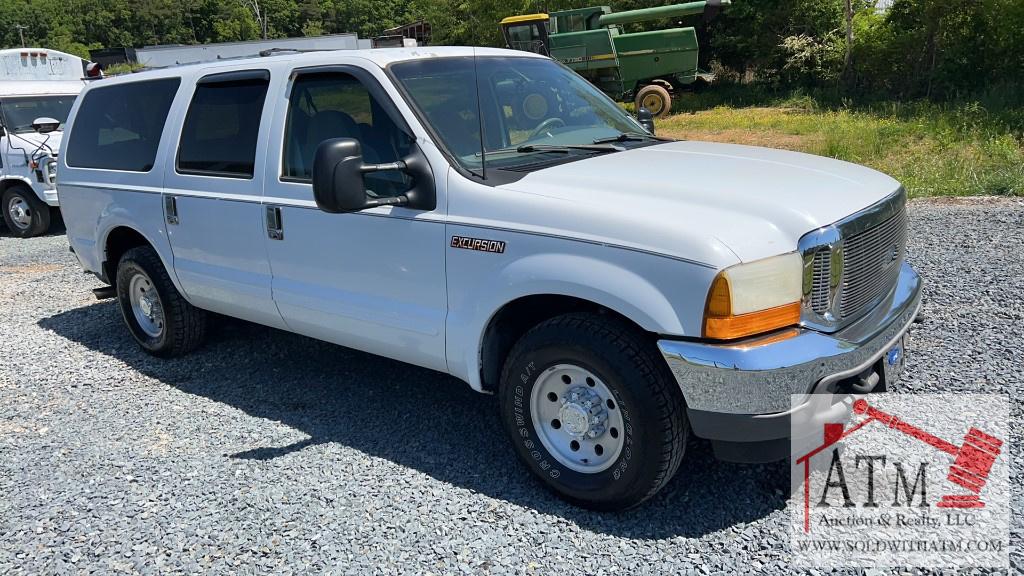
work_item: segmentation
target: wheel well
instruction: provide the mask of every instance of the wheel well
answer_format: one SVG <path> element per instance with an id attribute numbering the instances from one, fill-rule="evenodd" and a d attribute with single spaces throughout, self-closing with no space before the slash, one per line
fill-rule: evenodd
<path id="1" fill-rule="evenodd" d="M 0 181 L 0 194 L 1 194 L 10 188 L 15 186 L 20 185 L 27 187 L 31 189 L 31 187 L 23 180 L 15 178 L 8 178 Z"/>
<path id="2" fill-rule="evenodd" d="M 102 265 L 105 279 L 112 286 L 116 284 L 117 269 L 118 263 L 125 252 L 134 247 L 150 245 L 147 239 L 134 229 L 122 226 L 114 229 L 108 235 L 104 251 L 105 259 Z"/>
<path id="3" fill-rule="evenodd" d="M 547 294 L 526 296 L 507 303 L 492 317 L 485 331 L 480 351 L 480 369 L 483 390 L 493 392 L 497 390 L 505 360 L 515 343 L 530 329 L 551 318 L 572 312 L 589 312 L 617 317 L 643 331 L 635 322 L 611 309 L 590 301 L 568 296 Z"/>

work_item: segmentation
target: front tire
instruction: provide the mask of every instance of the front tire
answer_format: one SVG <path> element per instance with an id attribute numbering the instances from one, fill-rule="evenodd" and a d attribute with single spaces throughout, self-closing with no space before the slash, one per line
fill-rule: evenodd
<path id="1" fill-rule="evenodd" d="M 193 306 L 183 298 L 174 285 L 157 253 L 149 245 L 129 249 L 122 257 L 118 265 L 116 283 L 118 302 L 124 319 L 132 335 L 145 351 L 158 357 L 174 357 L 183 355 L 200 346 L 205 338 L 207 319 L 206 312 Z"/>
<path id="2" fill-rule="evenodd" d="M 22 238 L 34 237 L 45 233 L 49 230 L 51 221 L 50 207 L 36 196 L 30 188 L 22 185 L 15 185 L 5 190 L 2 196 L 3 217 L 6 225 L 14 236 Z"/>
<path id="3" fill-rule="evenodd" d="M 527 467 L 557 494 L 577 505 L 598 510 L 622 510 L 638 505 L 658 492 L 676 473 L 684 452 L 688 429 L 682 396 L 669 370 L 645 334 L 623 321 L 593 314 L 575 313 L 549 319 L 531 330 L 516 344 L 506 360 L 499 389 L 501 418 L 516 452 Z"/>

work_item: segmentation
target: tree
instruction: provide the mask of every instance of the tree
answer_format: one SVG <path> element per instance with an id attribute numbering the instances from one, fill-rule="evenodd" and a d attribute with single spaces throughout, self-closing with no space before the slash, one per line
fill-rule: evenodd
<path id="1" fill-rule="evenodd" d="M 268 39 L 268 22 L 267 15 L 263 10 L 259 0 L 239 0 L 251 13 L 259 28 L 263 39 Z"/>

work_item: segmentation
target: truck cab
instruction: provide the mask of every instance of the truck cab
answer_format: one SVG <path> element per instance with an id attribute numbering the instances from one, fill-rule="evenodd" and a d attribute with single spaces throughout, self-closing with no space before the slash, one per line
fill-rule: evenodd
<path id="1" fill-rule="evenodd" d="M 677 472 L 690 434 L 710 440 L 718 457 L 761 462 L 788 456 L 791 420 L 836 419 L 848 406 L 832 397 L 853 390 L 866 394 L 893 384 L 902 370 L 903 337 L 921 304 L 921 280 L 906 260 L 906 196 L 899 182 L 865 167 L 781 150 L 657 138 L 589 82 L 549 58 L 521 51 L 459 47 L 428 47 L 286 54 L 146 71 L 91 84 L 73 106 L 57 166 L 68 239 L 82 267 L 110 286 L 97 295 L 115 298 L 128 331 L 144 351 L 159 357 L 181 356 L 199 347 L 215 315 L 227 315 L 443 372 L 499 399 L 497 415 L 480 411 L 481 423 L 499 419 L 522 463 L 548 487 L 571 502 L 605 511 L 634 507 L 656 493 Z"/>
<path id="2" fill-rule="evenodd" d="M 0 49 L 0 200 L 4 223 L 14 236 L 29 237 L 43 234 L 49 229 L 52 213 L 59 205 L 56 183 L 56 161 L 62 138 L 64 125 L 75 99 L 84 86 L 89 63 L 76 56 L 42 48 Z"/>

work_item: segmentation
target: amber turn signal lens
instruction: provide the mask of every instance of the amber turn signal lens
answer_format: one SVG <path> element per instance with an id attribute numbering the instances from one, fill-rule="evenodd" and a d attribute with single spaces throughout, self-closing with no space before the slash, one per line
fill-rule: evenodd
<path id="1" fill-rule="evenodd" d="M 731 291 L 728 278 L 723 274 L 719 274 L 714 280 L 707 301 L 706 316 L 711 317 L 726 317 L 731 316 L 732 311 L 731 296 Z"/>
<path id="2" fill-rule="evenodd" d="M 801 313 L 799 301 L 792 303 L 760 311 L 732 316 L 719 317 L 707 315 L 705 320 L 704 331 L 704 337 L 715 339 L 729 340 L 762 333 L 799 323 Z"/>

